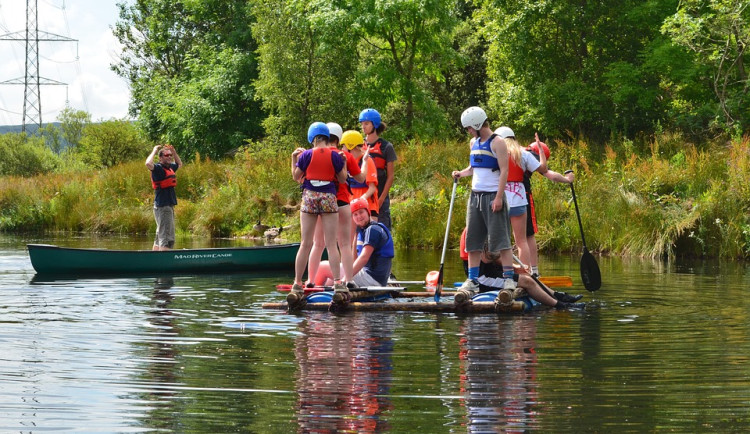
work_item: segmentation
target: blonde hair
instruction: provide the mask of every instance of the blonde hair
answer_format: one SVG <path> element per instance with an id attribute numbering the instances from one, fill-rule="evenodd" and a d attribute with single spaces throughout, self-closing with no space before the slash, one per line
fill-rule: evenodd
<path id="1" fill-rule="evenodd" d="M 520 168 L 521 164 L 522 158 L 522 151 L 523 149 L 514 137 L 508 137 L 504 139 L 508 151 L 509 159 L 513 159 L 513 160 Z"/>

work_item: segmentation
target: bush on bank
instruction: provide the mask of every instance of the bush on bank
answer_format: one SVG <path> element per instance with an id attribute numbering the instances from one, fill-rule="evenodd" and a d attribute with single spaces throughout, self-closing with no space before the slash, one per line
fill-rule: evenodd
<path id="1" fill-rule="evenodd" d="M 575 188 L 588 247 L 602 253 L 656 257 L 679 255 L 742 258 L 750 257 L 750 138 L 700 146 L 685 142 L 682 136 L 663 133 L 640 150 L 628 140 L 600 150 L 581 140 L 549 143 L 553 153 L 548 167 L 561 173 L 570 168 L 576 172 Z M 285 228 L 284 239 L 299 240 L 298 216 L 299 188 L 290 177 L 290 154 L 254 143 L 223 162 L 212 161 L 197 155 L 178 172 L 177 222 L 180 233 L 219 237 L 263 235 L 253 228 L 256 223 Z M 152 208 L 153 197 L 148 172 L 141 160 L 94 171 L 73 171 L 29 177 L 5 176 L 0 183 L 0 230 L 7 232 L 66 231 L 129 233 L 151 233 L 154 229 Z M 466 142 L 428 143 L 408 142 L 397 145 L 396 179 L 392 191 L 394 237 L 401 246 L 431 248 L 442 246 L 452 187 L 451 171 L 467 166 L 468 150 Z M 546 251 L 580 250 L 581 241 L 569 185 L 553 183 L 534 174 L 533 187 L 539 225 L 538 243 Z M 449 243 L 455 249 L 463 226 L 471 180 L 463 178 L 457 187 Z"/>

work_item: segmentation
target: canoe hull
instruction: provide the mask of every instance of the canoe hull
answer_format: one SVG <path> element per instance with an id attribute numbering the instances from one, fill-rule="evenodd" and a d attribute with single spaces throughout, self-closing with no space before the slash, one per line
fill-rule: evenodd
<path id="1" fill-rule="evenodd" d="M 153 273 L 168 274 L 181 273 L 196 274 L 205 273 L 261 271 L 293 267 L 299 244 L 291 244 L 251 247 L 191 249 L 160 251 L 89 249 L 70 248 L 39 244 L 28 244 L 28 249 L 32 265 L 38 274 L 65 274 L 84 275 L 105 274 L 109 275 Z"/>

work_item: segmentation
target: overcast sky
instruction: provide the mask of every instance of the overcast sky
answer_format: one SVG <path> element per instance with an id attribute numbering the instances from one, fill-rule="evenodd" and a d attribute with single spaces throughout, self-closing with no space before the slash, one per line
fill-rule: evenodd
<path id="1" fill-rule="evenodd" d="M 110 67 L 120 51 L 119 44 L 112 34 L 111 30 L 118 18 L 117 0 L 38 0 L 38 30 L 79 40 L 76 42 L 39 42 L 40 67 L 40 77 L 68 84 L 65 86 L 41 86 L 42 122 L 55 122 L 59 112 L 66 106 L 66 98 L 71 108 L 88 111 L 94 120 L 117 118 L 126 118 L 130 94 L 126 81 L 111 71 Z M 0 41 L 0 82 L 24 77 L 26 50 L 24 41 Z M 18 125 L 22 124 L 23 100 L 23 85 L 4 85 L 0 86 L 0 125 Z M 0 35 L 26 31 L 26 0 L 0 0 Z"/>

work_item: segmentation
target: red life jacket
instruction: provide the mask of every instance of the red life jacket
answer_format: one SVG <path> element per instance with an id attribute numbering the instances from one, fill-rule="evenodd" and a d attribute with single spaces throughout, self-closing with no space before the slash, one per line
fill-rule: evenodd
<path id="1" fill-rule="evenodd" d="M 382 145 L 385 141 L 381 138 L 377 138 L 379 139 L 373 144 L 368 146 L 369 151 L 369 155 L 373 160 L 377 169 L 384 170 L 386 166 L 387 161 L 382 149 Z"/>
<path id="2" fill-rule="evenodd" d="M 515 160 L 509 156 L 508 160 L 509 162 L 509 171 L 507 179 L 508 182 L 522 182 L 524 178 L 524 172 L 522 168 L 516 164 Z"/>
<path id="3" fill-rule="evenodd" d="M 171 187 L 176 187 L 177 183 L 175 171 L 169 166 L 161 166 L 164 170 L 166 177 L 159 181 L 154 181 L 152 176 L 152 185 L 153 189 L 163 189 Z"/>
<path id="4" fill-rule="evenodd" d="M 336 173 L 333 164 L 331 155 L 334 150 L 335 149 L 328 147 L 323 148 L 317 147 L 312 149 L 312 154 L 310 162 L 305 172 L 305 177 L 307 180 L 324 181 L 336 181 Z"/>

